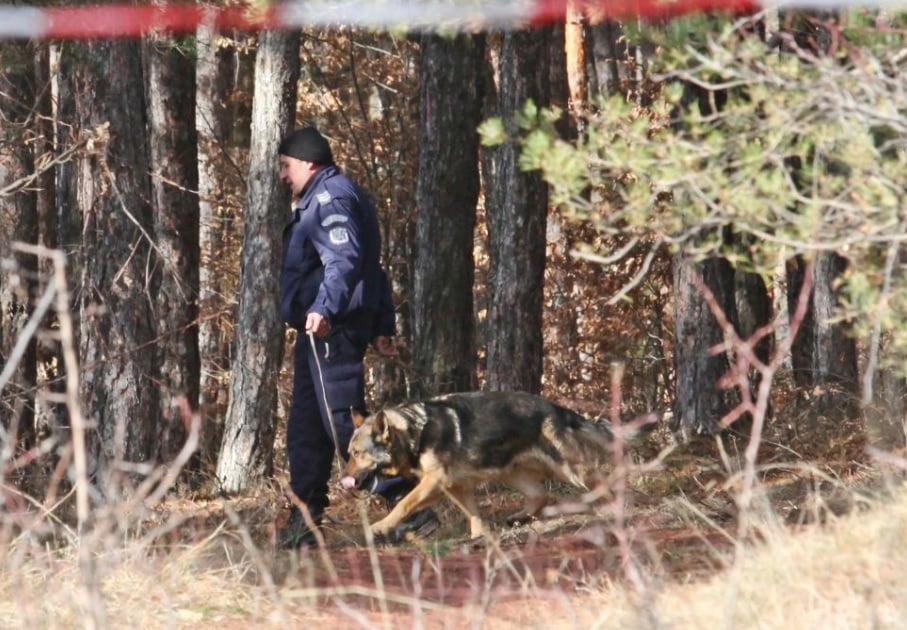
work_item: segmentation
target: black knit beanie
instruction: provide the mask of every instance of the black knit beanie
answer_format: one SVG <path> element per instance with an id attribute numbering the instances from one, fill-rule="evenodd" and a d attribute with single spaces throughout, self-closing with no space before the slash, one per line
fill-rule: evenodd
<path id="1" fill-rule="evenodd" d="M 328 141 L 313 127 L 306 127 L 296 130 L 282 141 L 278 149 L 278 154 L 323 165 L 333 164 L 333 155 Z"/>

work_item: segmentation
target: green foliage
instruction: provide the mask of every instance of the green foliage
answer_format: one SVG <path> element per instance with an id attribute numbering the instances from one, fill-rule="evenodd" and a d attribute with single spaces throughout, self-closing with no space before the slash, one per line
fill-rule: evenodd
<path id="1" fill-rule="evenodd" d="M 901 244 L 907 233 L 907 93 L 904 31 L 867 26 L 866 13 L 861 12 L 847 25 L 847 56 L 816 57 L 811 54 L 767 49 L 756 37 L 738 34 L 728 23 L 717 29 L 678 21 L 655 35 L 665 47 L 654 59 L 661 86 L 652 105 L 644 108 L 620 96 L 601 100 L 585 123 L 586 135 L 572 144 L 556 137 L 551 117 L 526 106 L 518 139 L 523 144 L 522 167 L 541 170 L 551 187 L 553 199 L 569 215 L 592 222 L 601 231 L 657 240 L 701 257 L 722 255 L 738 265 L 767 275 L 791 256 L 834 250 L 850 261 L 844 287 L 848 312 L 863 332 L 882 324 L 907 356 L 907 302 L 898 263 L 885 266 L 885 260 L 907 260 Z M 500 142 L 505 129 L 490 121 L 483 128 L 486 142 Z M 714 235 L 726 228 L 741 236 L 748 245 L 744 249 Z M 889 24 L 904 24 L 905 14 L 888 15 Z M 691 33 L 704 40 L 693 45 Z"/>

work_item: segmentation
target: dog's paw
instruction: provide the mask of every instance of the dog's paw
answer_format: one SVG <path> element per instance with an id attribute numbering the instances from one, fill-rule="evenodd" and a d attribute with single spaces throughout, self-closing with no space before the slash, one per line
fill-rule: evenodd
<path id="1" fill-rule="evenodd" d="M 391 544 L 393 541 L 391 540 L 393 532 L 392 528 L 385 526 L 379 521 L 369 526 L 369 531 L 374 542 L 379 545 Z"/>
<path id="2" fill-rule="evenodd" d="M 404 539 L 398 535 L 394 529 L 388 530 L 383 529 L 379 530 L 372 529 L 372 538 L 376 546 L 388 546 L 397 545 L 404 541 Z"/>

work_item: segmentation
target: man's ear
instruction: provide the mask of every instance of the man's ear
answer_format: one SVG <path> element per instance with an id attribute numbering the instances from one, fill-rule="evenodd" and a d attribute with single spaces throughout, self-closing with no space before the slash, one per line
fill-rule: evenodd
<path id="1" fill-rule="evenodd" d="M 365 422 L 366 418 L 360 411 L 356 409 L 351 407 L 351 413 L 352 421 L 355 427 L 358 428 Z"/>

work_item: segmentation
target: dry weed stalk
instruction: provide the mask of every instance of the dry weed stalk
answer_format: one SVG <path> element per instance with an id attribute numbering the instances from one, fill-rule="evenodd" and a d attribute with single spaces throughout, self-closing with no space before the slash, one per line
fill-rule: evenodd
<path id="1" fill-rule="evenodd" d="M 719 387 L 726 388 L 737 387 L 740 397 L 740 403 L 719 421 L 719 428 L 726 428 L 746 413 L 750 414 L 752 422 L 749 438 L 744 454 L 744 466 L 742 472 L 742 482 L 736 497 L 739 514 L 738 529 L 738 542 L 750 536 L 752 527 L 751 512 L 756 477 L 757 459 L 769 406 L 769 397 L 775 375 L 789 354 L 795 337 L 806 316 L 813 284 L 814 261 L 808 260 L 794 312 L 790 319 L 788 333 L 783 342 L 777 345 L 768 363 L 763 362 L 755 351 L 757 343 L 780 327 L 777 321 L 761 326 L 746 340 L 739 336 L 712 292 L 699 276 L 694 276 L 694 281 L 724 334 L 724 342 L 711 348 L 710 354 L 728 353 L 735 357 L 736 361 L 718 383 Z M 754 403 L 749 378 L 751 369 L 755 369 L 761 377 Z"/>
<path id="2" fill-rule="evenodd" d="M 115 492 L 109 495 L 120 499 L 102 501 L 98 488 L 94 488 L 89 480 L 86 435 L 88 425 L 82 411 L 79 395 L 79 372 L 73 320 L 70 311 L 70 294 L 66 278 L 66 258 L 62 251 L 15 242 L 14 250 L 51 260 L 53 276 L 16 343 L 15 350 L 0 374 L 0 386 L 5 384 L 32 337 L 37 334 L 40 323 L 53 305 L 59 325 L 59 337 L 65 372 L 65 391 L 61 400 L 65 404 L 69 421 L 70 441 L 62 446 L 60 458 L 52 475 L 43 501 L 29 497 L 17 490 L 18 495 L 39 509 L 33 517 L 20 523 L 23 542 L 33 532 L 42 530 L 46 520 L 50 519 L 65 532 L 76 551 L 79 569 L 78 602 L 87 629 L 108 626 L 101 587 L 103 576 L 99 560 L 122 544 L 122 536 L 132 530 L 136 518 L 163 501 L 176 483 L 184 467 L 198 448 L 201 426 L 201 415 L 192 411 L 185 397 L 174 399 L 187 430 L 186 442 L 173 461 L 156 467 L 126 463 L 118 452 L 112 471 L 138 472 L 144 475 L 141 481 L 123 496 Z M 33 449 L 12 459 L 15 452 L 14 436 L 3 433 L 5 445 L 0 473 L 5 477 L 9 472 L 20 469 L 54 450 L 57 445 L 55 438 L 49 438 Z M 75 499 L 76 529 L 71 531 L 55 512 L 73 494 Z M 147 549 L 157 538 L 178 525 L 172 523 L 137 540 L 140 549 Z M 57 491 L 71 466 L 72 490 L 58 500 Z M 23 563 L 29 544 L 10 545 L 20 550 L 19 561 Z M 117 421 L 117 432 L 125 432 L 125 418 Z"/>

